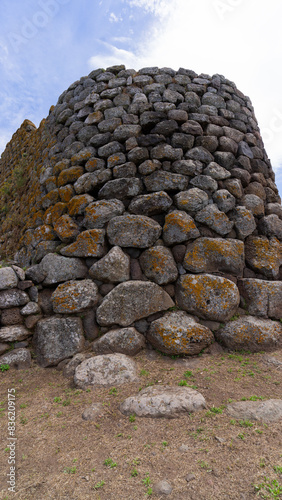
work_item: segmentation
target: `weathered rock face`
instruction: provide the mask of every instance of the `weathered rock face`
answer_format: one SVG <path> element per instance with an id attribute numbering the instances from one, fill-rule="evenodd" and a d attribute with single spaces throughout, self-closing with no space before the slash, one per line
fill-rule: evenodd
<path id="1" fill-rule="evenodd" d="M 119 349 L 117 332 L 113 341 L 109 329 L 117 331 L 119 326 L 133 328 L 150 335 L 151 342 L 161 350 L 191 354 L 211 341 L 210 332 L 190 318 L 185 312 L 206 321 L 227 322 L 238 313 L 239 301 L 256 318 L 281 319 L 282 233 L 282 208 L 271 165 L 266 153 L 250 100 L 221 75 L 198 75 L 181 67 L 178 72 L 168 68 L 143 68 L 138 72 L 115 66 L 104 71 L 99 69 L 71 85 L 62 95 L 38 130 L 27 120 L 8 145 L 0 161 L 0 187 L 10 182 L 17 167 L 16 159 L 24 153 L 26 160 L 26 194 L 7 197 L 4 189 L 0 189 L 0 205 L 8 207 L 10 218 L 0 213 L 1 230 L 0 250 L 17 251 L 16 262 L 27 267 L 26 273 L 15 265 L 0 269 L 0 329 L 11 327 L 28 329 L 27 343 L 37 327 L 39 333 L 45 322 L 55 321 L 46 337 L 51 344 L 54 335 L 54 352 L 45 346 L 38 350 L 38 361 L 45 366 L 59 363 L 66 355 L 72 356 L 81 349 L 83 335 L 89 340 L 96 340 L 101 326 L 105 335 L 95 345 L 110 343 L 112 349 Z M 254 327 L 250 327 L 240 346 L 259 343 Z M 25 223 L 19 239 L 19 227 L 11 228 L 11 222 L 20 212 Z M 181 312 L 165 314 L 174 304 L 174 297 Z M 63 321 L 71 321 L 69 342 L 65 343 L 67 328 Z M 61 320 L 65 338 L 58 341 Z M 276 341 L 266 341 L 267 348 L 276 346 Z"/>
<path id="2" fill-rule="evenodd" d="M 92 280 L 82 280 L 80 281 L 69 281 L 58 286 L 51 298 L 54 312 L 64 314 L 77 313 L 95 305 L 98 301 L 98 288 Z"/>
<path id="3" fill-rule="evenodd" d="M 84 389 L 90 386 L 103 386 L 120 385 L 127 382 L 133 382 L 137 380 L 137 371 L 135 362 L 125 355 L 123 354 L 109 354 L 105 355 L 101 355 L 88 359 L 83 362 L 75 369 L 74 382 L 77 387 Z"/>
<path id="4" fill-rule="evenodd" d="M 97 320 L 100 325 L 107 325 L 118 324 L 122 326 L 129 326 L 135 321 L 160 311 L 164 311 L 175 305 L 169 295 L 160 287 L 156 284 L 148 282 L 144 282 L 136 280 L 123 283 L 117 286 L 106 296 L 97 310 Z"/>
<path id="5" fill-rule="evenodd" d="M 204 397 L 199 392 L 187 387 L 156 387 L 152 386 L 141 390 L 137 396 L 127 398 L 120 406 L 120 411 L 126 415 L 134 414 L 140 417 L 163 418 L 175 418 L 184 414 L 194 413 L 195 411 L 199 411 L 207 407 Z"/>
<path id="6" fill-rule="evenodd" d="M 213 340 L 213 334 L 208 328 L 196 322 L 194 318 L 190 316 L 183 311 L 178 311 L 174 312 L 168 312 L 161 318 L 152 322 L 146 337 L 152 345 L 157 349 L 167 354 L 174 355 L 182 354 L 191 355 L 198 354 L 201 350 L 210 345 Z"/>
<path id="7" fill-rule="evenodd" d="M 282 325 L 278 322 L 264 319 L 260 319 L 252 316 L 246 316 L 227 323 L 215 333 L 216 339 L 221 341 L 225 346 L 233 350 L 238 350 L 242 349 L 249 350 L 252 352 L 258 352 L 264 350 L 274 350 L 280 348 L 282 345 Z"/>
<path id="8" fill-rule="evenodd" d="M 206 272 L 223 272 L 233 274 L 236 276 L 242 275 L 244 266 L 244 246 L 243 242 L 234 239 L 208 238 L 199 238 L 195 241 L 188 244 L 183 264 L 184 268 L 191 272 L 197 273 Z"/>
<path id="9" fill-rule="evenodd" d="M 104 335 L 93 344 L 93 350 L 99 354 L 117 353 L 121 353 L 127 355 L 133 356 L 137 354 L 141 349 L 145 347 L 145 339 L 143 335 L 138 332 L 134 327 L 130 327 L 121 329 L 111 330 Z"/>
<path id="10" fill-rule="evenodd" d="M 70 357 L 82 350 L 84 346 L 84 341 L 82 325 L 80 318 L 67 317 L 63 318 L 52 317 L 47 319 L 43 319 L 38 322 L 36 327 L 35 344 L 37 362 L 44 367 L 56 365 L 61 361 Z"/>
<path id="11" fill-rule="evenodd" d="M 227 411 L 230 416 L 237 419 L 246 420 L 268 422 L 279 422 L 282 418 L 282 399 L 271 399 L 266 401 L 248 401 L 232 403 L 227 406 Z"/>
<path id="12" fill-rule="evenodd" d="M 180 278 L 176 290 L 176 301 L 178 306 L 188 312 L 196 315 L 204 319 L 216 321 L 228 321 L 234 314 L 238 307 L 240 299 L 239 292 L 235 284 L 229 280 L 224 278 L 206 274 L 204 275 L 187 275 Z"/>

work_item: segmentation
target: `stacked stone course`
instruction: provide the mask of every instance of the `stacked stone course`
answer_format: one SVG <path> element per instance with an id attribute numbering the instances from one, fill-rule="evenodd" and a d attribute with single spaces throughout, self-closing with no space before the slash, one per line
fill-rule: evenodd
<path id="1" fill-rule="evenodd" d="M 30 339 L 35 329 L 33 344 L 39 363 L 43 366 L 55 365 L 81 351 L 85 341 L 94 341 L 95 352 L 116 352 L 135 354 L 148 342 L 161 351 L 170 354 L 196 354 L 216 339 L 229 348 L 258 351 L 280 347 L 282 342 L 282 272 L 282 207 L 270 162 L 265 151 L 250 99 L 242 94 L 234 84 L 220 75 L 200 75 L 182 68 L 177 72 L 169 68 L 144 68 L 137 72 L 121 65 L 97 70 L 73 84 L 62 94 L 39 131 L 33 131 L 37 141 L 44 136 L 44 155 L 39 158 L 35 178 L 28 186 L 27 195 L 36 190 L 36 195 L 27 207 L 31 216 L 23 229 L 15 258 L 17 264 L 28 268 L 24 277 L 15 286 L 31 283 L 31 290 L 37 290 L 38 296 L 29 303 L 27 318 L 21 304 L 11 302 L 8 308 L 14 325 L 25 323 Z M 9 144 L 1 159 L 1 184 L 5 172 L 13 170 L 13 149 Z M 6 313 L 0 296 L 2 332 Z M 16 294 L 3 288 L 3 297 Z M 4 331 L 2 341 L 9 340 Z"/>

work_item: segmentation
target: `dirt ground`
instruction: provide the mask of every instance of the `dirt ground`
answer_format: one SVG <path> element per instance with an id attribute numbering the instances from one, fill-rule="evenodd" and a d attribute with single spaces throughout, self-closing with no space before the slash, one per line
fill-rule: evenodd
<path id="1" fill-rule="evenodd" d="M 94 388 L 83 391 L 77 389 L 55 368 L 42 369 L 33 361 L 31 369 L 22 371 L 10 370 L 0 373 L 0 418 L 1 432 L 0 469 L 0 500 L 46 500 L 142 500 L 146 498 L 180 500 L 245 500 L 257 498 L 282 498 L 282 422 L 267 425 L 260 422 L 236 421 L 227 414 L 226 404 L 244 399 L 282 398 L 282 369 L 265 360 L 271 356 L 282 362 L 282 352 L 253 354 L 245 353 L 218 352 L 213 354 L 204 354 L 190 358 L 171 358 L 152 351 L 144 351 L 135 357 L 139 372 L 139 382 L 112 388 Z M 176 386 L 181 383 L 199 390 L 206 400 L 208 408 L 192 415 L 185 415 L 175 419 L 154 419 L 123 416 L 119 410 L 120 403 L 128 396 L 137 394 L 139 389 L 152 384 Z M 11 453 L 8 446 L 8 389 L 16 388 L 16 493 L 9 492 L 7 482 L 9 469 L 8 460 Z M 82 420 L 82 412 L 94 402 L 102 403 L 104 409 L 94 422 Z M 167 480 L 174 489 L 169 496 L 154 493 L 155 485 L 161 480 Z"/>

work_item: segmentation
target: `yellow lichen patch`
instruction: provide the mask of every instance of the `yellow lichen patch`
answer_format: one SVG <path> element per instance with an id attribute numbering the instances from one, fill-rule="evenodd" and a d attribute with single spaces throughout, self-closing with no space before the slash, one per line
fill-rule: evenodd
<path id="1" fill-rule="evenodd" d="M 65 159 L 61 161 L 57 163 L 56 163 L 53 169 L 53 172 L 55 176 L 59 176 L 59 175 L 63 170 L 67 169 L 70 165 L 70 160 L 66 159 Z"/>
<path id="2" fill-rule="evenodd" d="M 37 244 L 42 241 L 51 241 L 56 239 L 56 236 L 54 232 L 52 227 L 48 225 L 38 226 L 34 231 L 33 236 L 33 244 Z"/>
<path id="3" fill-rule="evenodd" d="M 60 188 L 59 187 L 59 192 L 60 198 L 63 203 L 67 203 L 71 200 L 74 195 L 75 197 L 75 192 L 73 186 L 71 185 L 67 185 Z"/>
<path id="4" fill-rule="evenodd" d="M 84 171 L 83 167 L 78 166 L 74 166 L 62 171 L 59 175 L 58 178 L 58 186 L 60 187 L 70 183 L 74 183 L 82 174 L 83 176 Z"/>
<path id="5" fill-rule="evenodd" d="M 183 264 L 186 269 L 193 272 L 205 272 L 222 271 L 234 273 L 237 275 L 243 271 L 244 263 L 244 245 L 242 241 L 232 239 L 232 240 L 217 238 L 200 238 L 187 246 L 187 249 Z"/>
<path id="6" fill-rule="evenodd" d="M 83 163 L 90 159 L 92 155 L 92 152 L 90 151 L 82 151 L 77 153 L 71 157 L 71 161 L 72 165 Z"/>
<path id="7" fill-rule="evenodd" d="M 54 226 L 54 230 L 62 242 L 68 243 L 74 239 L 78 235 L 79 231 L 79 229 L 77 225 L 70 216 L 66 214 L 66 215 L 61 216 L 56 222 Z"/>
<path id="8" fill-rule="evenodd" d="M 247 239 L 245 246 L 246 258 L 247 263 L 256 271 L 260 272 L 268 277 L 273 277 L 277 279 L 279 272 L 279 268 L 282 263 L 282 245 L 277 238 L 273 238 L 269 241 L 267 237 L 251 236 Z"/>
<path id="9" fill-rule="evenodd" d="M 42 211 L 38 211 L 34 213 L 31 219 L 30 227 L 33 228 L 37 227 L 38 226 L 43 224 L 44 212 Z"/>
<path id="10" fill-rule="evenodd" d="M 67 212 L 67 206 L 65 203 L 59 202 L 53 206 L 49 208 L 50 214 L 51 224 L 54 225 L 59 218 Z"/>

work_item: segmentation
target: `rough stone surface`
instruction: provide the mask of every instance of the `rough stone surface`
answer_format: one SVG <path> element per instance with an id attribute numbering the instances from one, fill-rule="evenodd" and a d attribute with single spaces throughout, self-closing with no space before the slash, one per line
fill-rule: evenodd
<path id="1" fill-rule="evenodd" d="M 9 365 L 10 368 L 20 369 L 26 369 L 30 368 L 31 364 L 31 355 L 29 350 L 24 348 L 19 348 L 1 356 L 0 357 L 0 365 L 5 364 Z"/>
<path id="2" fill-rule="evenodd" d="M 81 312 L 85 309 L 92 307 L 97 303 L 99 298 L 97 285 L 90 279 L 75 281 L 69 281 L 59 285 L 53 293 L 51 297 L 54 313 L 69 314 Z"/>
<path id="3" fill-rule="evenodd" d="M 216 321 L 228 321 L 235 313 L 238 307 L 240 298 L 238 289 L 235 284 L 228 279 L 207 274 L 202 275 L 188 275 L 180 277 L 176 289 L 176 297 L 177 305 L 184 310 L 201 318 Z"/>
<path id="4" fill-rule="evenodd" d="M 233 274 L 236 276 L 242 276 L 245 261 L 244 260 L 244 246 L 243 242 L 234 239 L 208 238 L 202 237 L 193 242 L 188 244 L 183 264 L 183 267 L 190 272 L 195 273 L 224 272 Z"/>
<path id="5" fill-rule="evenodd" d="M 204 398 L 199 392 L 187 387 L 155 386 L 151 386 L 140 391 L 137 396 L 133 396 L 126 399 L 120 406 L 120 411 L 125 415 L 129 415 L 134 414 L 139 417 L 162 418 L 174 418 L 196 412 L 206 408 L 206 403 Z"/>
<path id="6" fill-rule="evenodd" d="M 108 283 L 118 283 L 130 280 L 130 260 L 128 256 L 122 251 L 120 247 L 114 246 L 107 254 L 107 255 L 94 264 L 89 270 L 89 273 L 92 278 L 98 280 Z"/>
<path id="7" fill-rule="evenodd" d="M 26 292 L 16 289 L 10 289 L 6 290 L 0 291 L 0 309 L 4 309 L 14 307 L 23 306 L 28 303 L 30 299 Z"/>
<path id="8" fill-rule="evenodd" d="M 161 246 L 155 246 L 146 250 L 141 255 L 140 260 L 140 264 L 145 276 L 159 285 L 165 285 L 169 283 L 173 282 L 177 279 L 178 275 L 178 270 L 172 254 L 168 248 Z"/>
<path id="9" fill-rule="evenodd" d="M 192 189 L 178 193 L 175 197 L 175 202 L 179 210 L 184 210 L 189 213 L 193 214 L 203 209 L 208 203 L 208 194 L 204 191 L 200 189 L 196 188 L 192 188 Z"/>
<path id="10" fill-rule="evenodd" d="M 85 278 L 87 274 L 88 270 L 86 266 L 80 259 L 74 258 L 69 258 L 61 256 L 54 254 L 49 254 L 44 257 L 39 265 L 41 272 L 45 275 L 44 284 L 46 285 L 50 285 L 75 279 Z"/>
<path id="11" fill-rule="evenodd" d="M 123 204 L 120 200 L 113 199 L 111 200 L 102 200 L 91 203 L 85 210 L 85 217 L 83 222 L 84 226 L 88 229 L 103 228 L 106 223 L 112 218 L 123 214 L 125 208 Z"/>
<path id="12" fill-rule="evenodd" d="M 83 349 L 84 345 L 84 341 L 82 324 L 80 318 L 70 317 L 50 317 L 52 318 L 43 319 L 38 322 L 36 327 L 35 342 L 35 347 L 38 364 L 43 367 L 56 365 L 61 361 L 74 355 Z"/>
<path id="13" fill-rule="evenodd" d="M 0 331 L 0 341 L 3 342 L 14 342 L 26 339 L 28 337 L 31 335 L 31 332 L 28 330 L 22 325 L 12 325 L 10 326 L 6 326 L 1 328 Z"/>
<path id="14" fill-rule="evenodd" d="M 282 250 L 281 243 L 275 238 L 268 239 L 262 236 L 249 236 L 246 242 L 245 247 L 246 262 L 253 270 L 262 274 L 268 278 L 278 279 L 279 275 L 279 268 L 282 263 Z"/>
<path id="15" fill-rule="evenodd" d="M 216 339 L 221 341 L 227 348 L 234 350 L 241 350 L 239 349 L 249 350 L 252 352 L 259 352 L 263 350 L 269 351 L 281 348 L 282 344 L 282 325 L 280 323 L 266 319 L 261 319 L 251 316 L 245 316 L 233 321 L 228 322 L 223 328 L 221 328 L 215 333 Z"/>
<path id="16" fill-rule="evenodd" d="M 105 334 L 100 338 L 93 343 L 93 349 L 96 353 L 101 354 L 116 353 L 120 353 L 131 356 L 135 355 L 145 347 L 145 340 L 144 336 L 140 333 L 133 327 L 111 330 Z"/>
<path id="17" fill-rule="evenodd" d="M 136 381 L 137 379 L 137 368 L 134 361 L 125 355 L 123 354 L 118 353 L 112 354 L 101 355 L 87 359 L 78 366 L 75 371 L 74 382 L 76 386 L 82 389 L 86 389 L 90 386 L 98 387 L 101 386 L 113 386 Z"/>
<path id="18" fill-rule="evenodd" d="M 18 282 L 18 278 L 14 270 L 10 267 L 2 267 L 4 268 L 0 268 L 0 290 L 3 290 L 17 287 Z"/>
<path id="19" fill-rule="evenodd" d="M 23 318 L 20 312 L 20 308 L 18 307 L 14 307 L 10 309 L 3 309 L 1 312 L 1 322 L 2 326 L 14 325 L 18 325 L 22 323 L 23 323 Z"/>
<path id="20" fill-rule="evenodd" d="M 129 326 L 135 321 L 146 317 L 157 312 L 166 310 L 170 307 L 174 306 L 174 303 L 168 294 L 163 290 L 157 284 L 149 282 L 137 281 L 130 281 L 117 285 L 103 300 L 97 311 L 97 320 L 100 325 L 104 326 L 116 324 L 123 326 Z"/>
<path id="21" fill-rule="evenodd" d="M 86 359 L 87 359 L 88 355 L 84 353 L 79 353 L 75 355 L 74 355 L 72 359 L 65 364 L 63 368 L 63 376 L 67 378 L 72 379 L 74 376 L 76 367 Z M 67 360 L 63 360 L 63 362 L 65 361 Z"/>
<path id="22" fill-rule="evenodd" d="M 249 279 L 240 279 L 238 285 L 240 293 L 244 300 L 246 308 L 250 315 L 268 318 L 266 317 L 279 320 L 282 316 L 282 282 L 272 282 L 255 279 Z"/>
<path id="23" fill-rule="evenodd" d="M 183 311 L 167 312 L 163 317 L 151 323 L 147 336 L 148 341 L 157 349 L 167 354 L 174 355 L 184 354 L 187 355 L 196 355 L 204 348 L 208 346 L 213 340 L 213 334 L 208 328 L 196 322 L 194 318 Z"/>
<path id="24" fill-rule="evenodd" d="M 146 248 L 154 244 L 161 234 L 162 230 L 161 226 L 156 222 L 148 217 L 139 215 L 124 215 L 126 216 L 116 217 L 109 222 L 107 230 L 108 239 L 111 244 L 123 247 L 131 247 Z"/>
<path id="25" fill-rule="evenodd" d="M 282 419 L 282 399 L 271 399 L 264 401 L 248 401 L 238 402 L 227 405 L 227 413 L 233 418 L 240 420 L 260 421 L 268 423 L 277 422 Z"/>
<path id="26" fill-rule="evenodd" d="M 185 212 L 181 211 L 173 211 L 168 214 L 165 218 L 165 223 L 163 229 L 163 239 L 166 245 L 171 245 L 181 243 L 185 241 L 191 240 L 199 237 L 200 233 L 192 217 Z"/>
<path id="27" fill-rule="evenodd" d="M 164 480 L 160 480 L 162 481 L 159 481 L 153 485 L 153 492 L 158 495 L 170 495 L 173 489 L 171 485 L 168 481 Z"/>
<path id="28" fill-rule="evenodd" d="M 196 221 L 203 223 L 215 231 L 219 234 L 223 236 L 227 234 L 232 230 L 234 223 L 229 220 L 225 213 L 219 210 L 216 204 L 212 204 L 207 206 L 197 213 L 195 217 Z"/>
<path id="29" fill-rule="evenodd" d="M 159 191 L 151 194 L 143 195 L 138 196 L 132 200 L 128 208 L 129 212 L 138 215 L 152 216 L 166 211 L 169 209 L 172 204 L 172 200 L 169 196 L 165 191 Z"/>

